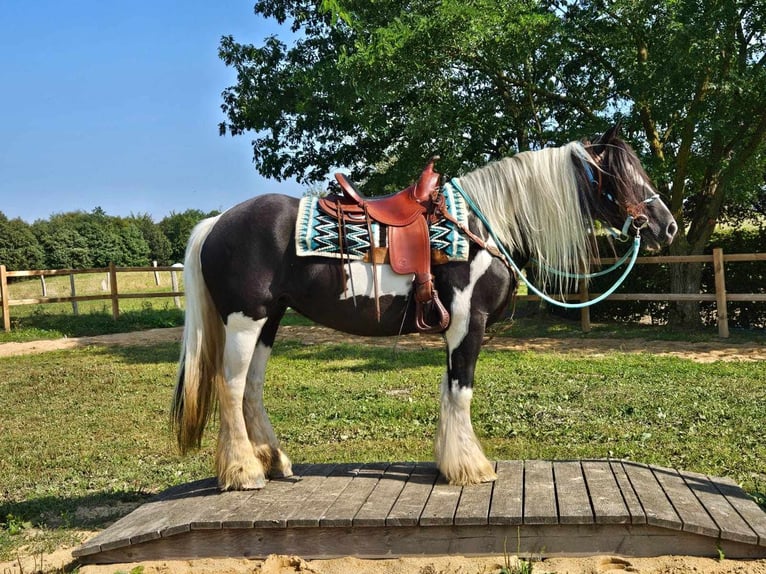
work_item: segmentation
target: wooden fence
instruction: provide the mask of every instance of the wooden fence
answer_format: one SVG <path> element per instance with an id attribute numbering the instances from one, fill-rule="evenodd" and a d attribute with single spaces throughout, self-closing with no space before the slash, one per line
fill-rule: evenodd
<path id="1" fill-rule="evenodd" d="M 10 307 L 20 305 L 63 303 L 72 303 L 73 311 L 77 315 L 77 303 L 86 301 L 111 300 L 112 314 L 115 320 L 119 318 L 120 311 L 119 304 L 120 299 L 174 297 L 176 307 L 180 307 L 180 298 L 185 294 L 179 289 L 178 272 L 183 270 L 178 267 L 119 267 L 111 264 L 106 268 L 7 271 L 5 265 L 0 265 L 0 300 L 2 308 L 3 323 L 5 332 L 10 332 Z M 154 272 L 157 279 L 159 272 L 170 272 L 171 282 L 171 291 L 123 293 L 119 292 L 118 274 L 127 272 Z M 11 299 L 9 293 L 8 278 L 40 277 L 42 282 L 44 296 L 35 298 Z M 80 274 L 106 274 L 109 293 L 84 295 L 76 295 L 74 276 Z M 70 276 L 71 296 L 51 297 L 45 295 L 45 276 Z"/>
<path id="2" fill-rule="evenodd" d="M 731 301 L 766 302 L 766 293 L 727 293 L 724 263 L 766 261 L 766 253 L 736 254 L 725 254 L 721 248 L 715 248 L 711 255 L 679 256 L 658 256 L 638 257 L 635 264 L 675 264 L 694 263 L 713 264 L 716 290 L 712 293 L 685 294 L 675 293 L 613 293 L 606 300 L 619 301 L 711 301 L 716 303 L 718 333 L 721 338 L 729 338 L 727 303 Z M 577 293 L 567 296 L 568 301 L 585 301 L 598 297 L 601 293 L 589 293 L 585 282 L 581 282 Z M 589 306 L 581 309 L 581 325 L 584 332 L 589 332 L 591 328 Z M 536 301 L 541 299 L 536 295 L 518 296 L 518 300 Z M 597 264 L 615 264 L 616 258 L 601 258 Z"/>
<path id="3" fill-rule="evenodd" d="M 176 272 L 180 270 L 176 267 L 138 267 L 122 268 L 112 265 L 105 269 L 59 270 L 7 271 L 4 265 L 0 265 L 0 294 L 5 332 L 10 330 L 9 306 L 16 305 L 54 303 L 110 299 L 112 303 L 112 311 L 115 318 L 119 317 L 119 300 L 130 298 L 169 297 L 179 298 L 184 293 L 179 291 Z M 742 262 L 766 261 L 766 253 L 738 254 L 724 254 L 722 249 L 716 247 L 711 255 L 685 256 L 660 256 L 638 257 L 635 264 L 671 264 L 694 263 L 712 264 L 714 267 L 715 293 L 683 294 L 661 293 L 614 293 L 607 300 L 648 301 L 711 301 L 716 302 L 719 337 L 729 337 L 727 303 L 738 301 L 766 302 L 766 293 L 727 293 L 724 264 Z M 104 273 L 108 272 L 110 279 L 110 294 L 62 297 L 46 297 L 15 300 L 9 299 L 7 277 L 21 277 L 82 274 L 83 273 Z M 171 292 L 153 293 L 119 293 L 117 277 L 119 272 L 170 271 L 173 283 Z M 583 282 L 578 293 L 568 296 L 567 300 L 584 301 L 597 297 L 599 293 L 589 293 Z M 581 321 L 583 330 L 587 332 L 591 329 L 589 308 L 581 309 Z M 536 295 L 518 296 L 519 301 L 531 301 L 540 300 Z M 615 262 L 615 258 L 601 258 L 597 264 L 611 264 Z"/>

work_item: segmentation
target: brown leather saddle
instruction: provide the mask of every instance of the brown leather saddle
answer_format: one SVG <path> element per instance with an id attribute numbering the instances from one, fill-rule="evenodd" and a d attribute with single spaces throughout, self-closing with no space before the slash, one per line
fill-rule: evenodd
<path id="1" fill-rule="evenodd" d="M 439 157 L 434 157 L 428 163 L 416 183 L 397 193 L 379 198 L 367 198 L 341 173 L 334 174 L 341 188 L 341 193 L 335 193 L 319 200 L 319 209 L 338 219 L 341 260 L 343 259 L 344 229 L 346 224 L 366 224 L 371 243 L 369 259 L 376 266 L 376 247 L 373 243 L 372 221 L 386 226 L 388 255 L 386 262 L 390 264 L 394 272 L 401 274 L 415 274 L 416 328 L 422 332 L 443 332 L 449 324 L 449 313 L 438 298 L 438 293 L 434 287 L 431 271 L 431 251 L 429 227 L 434 217 L 443 208 L 444 202 L 440 187 L 440 174 L 434 171 L 434 163 Z M 380 307 L 377 274 L 373 272 L 377 314 L 380 321 Z"/>

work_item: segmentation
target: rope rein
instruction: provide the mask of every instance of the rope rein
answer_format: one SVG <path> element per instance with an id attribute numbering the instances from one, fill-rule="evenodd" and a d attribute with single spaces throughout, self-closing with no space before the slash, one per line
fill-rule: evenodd
<path id="1" fill-rule="evenodd" d="M 597 304 L 611 295 L 622 284 L 634 267 L 640 248 L 640 231 L 647 223 L 646 219 L 641 225 L 634 225 L 635 219 L 629 214 L 621 231 L 617 232 L 609 228 L 610 233 L 624 241 L 629 237 L 628 232 L 632 226 L 636 233 L 629 251 L 612 266 L 606 270 L 595 273 L 585 275 L 569 273 L 547 268 L 552 273 L 574 279 L 586 279 L 605 275 L 615 270 L 629 258 L 628 266 L 614 284 L 606 291 L 594 299 L 577 303 L 570 303 L 554 299 L 536 287 L 522 274 L 521 270 L 503 244 L 498 239 L 487 219 L 473 200 L 462 188 L 455 178 L 444 185 L 450 185 L 462 196 L 466 203 L 485 227 L 497 247 L 490 245 L 462 225 L 450 219 L 462 231 L 475 242 L 495 256 L 501 258 L 508 267 L 527 285 L 528 289 L 545 301 L 564 308 L 579 309 Z M 656 200 L 659 196 L 654 194 L 639 204 L 648 204 Z M 591 182 L 595 182 L 590 166 L 586 166 L 586 171 Z M 611 194 L 607 194 L 608 199 L 616 203 Z"/>

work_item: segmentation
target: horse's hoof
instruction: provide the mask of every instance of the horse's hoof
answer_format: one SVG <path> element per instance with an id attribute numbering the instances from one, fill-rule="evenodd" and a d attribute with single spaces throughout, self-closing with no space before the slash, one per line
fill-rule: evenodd
<path id="1" fill-rule="evenodd" d="M 259 464 L 247 470 L 243 467 L 231 468 L 226 472 L 219 474 L 218 481 L 220 491 L 260 490 L 266 486 L 266 480 L 261 465 Z"/>
<path id="2" fill-rule="evenodd" d="M 265 487 L 266 483 L 265 477 L 256 477 L 252 479 L 228 483 L 223 483 L 219 482 L 219 489 L 222 491 L 238 491 L 259 490 Z"/>
<path id="3" fill-rule="evenodd" d="M 275 454 L 274 461 L 269 474 L 270 478 L 287 478 L 293 476 L 292 464 L 289 458 L 278 448 Z"/>

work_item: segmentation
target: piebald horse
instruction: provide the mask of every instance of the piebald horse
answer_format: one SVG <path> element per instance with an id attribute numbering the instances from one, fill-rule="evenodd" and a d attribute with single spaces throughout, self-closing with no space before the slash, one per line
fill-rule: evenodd
<path id="1" fill-rule="evenodd" d="M 291 476 L 291 461 L 282 449 L 263 405 L 263 389 L 267 364 L 283 314 L 289 307 L 317 323 L 351 334 L 383 337 L 414 332 L 413 277 L 394 274 L 388 266 L 319 257 L 298 257 L 295 246 L 298 199 L 282 195 L 260 195 L 198 224 L 191 234 L 185 260 L 186 318 L 178 377 L 171 414 L 181 452 L 198 447 L 216 399 L 219 403 L 220 425 L 216 456 L 217 476 L 221 490 L 260 489 L 266 477 Z M 472 212 L 467 225 L 485 244 L 472 242 L 468 260 L 433 266 L 434 284 L 452 319 L 443 335 L 446 345 L 446 369 L 441 381 L 440 414 L 434 447 L 438 467 L 450 484 L 471 485 L 497 478 L 473 431 L 470 414 L 475 368 L 486 327 L 503 316 L 517 285 L 517 277 L 495 248 L 498 241 L 519 266 L 532 259 L 546 263 L 537 274 L 537 281 L 558 293 L 567 288 L 567 275 L 582 273 L 594 253 L 594 220 L 619 230 L 630 216 L 630 233 L 639 234 L 644 246 L 654 250 L 672 241 L 678 227 L 666 205 L 661 201 L 633 150 L 617 136 L 615 127 L 593 143 L 573 142 L 561 147 L 523 153 L 488 164 L 455 180 L 483 216 L 487 226 Z M 378 320 L 373 289 L 375 272 L 381 313 Z"/>

